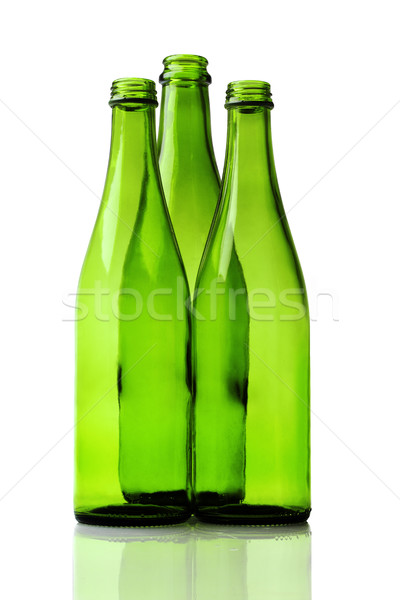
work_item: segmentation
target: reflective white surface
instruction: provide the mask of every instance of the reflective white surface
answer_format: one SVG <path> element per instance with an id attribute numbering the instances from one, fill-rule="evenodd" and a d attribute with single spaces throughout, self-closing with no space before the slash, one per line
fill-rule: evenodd
<path id="1" fill-rule="evenodd" d="M 319 500 L 310 519 L 311 536 L 308 525 L 288 527 L 246 527 L 212 526 L 193 521 L 179 526 L 152 528 L 114 528 L 77 525 L 71 514 L 71 503 L 54 489 L 53 501 L 46 503 L 38 487 L 30 487 L 28 477 L 13 494 L 9 494 L 2 502 L 0 547 L 2 571 L 0 579 L 0 597 L 20 599 L 33 596 L 45 600 L 102 600 L 205 599 L 278 600 L 283 599 L 316 600 L 398 598 L 400 589 L 398 570 L 399 556 L 399 527 L 396 517 L 398 502 L 383 486 L 371 487 L 370 475 L 356 469 L 352 481 L 347 477 L 347 501 L 343 491 L 327 486 L 324 491 L 316 489 Z M 44 486 L 57 466 L 57 450 L 47 464 L 37 467 L 36 481 Z M 369 489 L 374 492 L 372 497 L 379 502 L 374 513 L 370 501 L 357 503 Z"/>
<path id="2" fill-rule="evenodd" d="M 263 598 L 311 600 L 311 533 L 307 524 L 287 527 L 236 527 L 208 525 L 193 521 L 183 526 L 160 528 L 120 529 L 78 525 L 75 529 L 74 540 L 74 600 L 124 600 L 135 598 L 150 600 L 208 600 L 214 598 L 221 600 L 254 600 Z"/>

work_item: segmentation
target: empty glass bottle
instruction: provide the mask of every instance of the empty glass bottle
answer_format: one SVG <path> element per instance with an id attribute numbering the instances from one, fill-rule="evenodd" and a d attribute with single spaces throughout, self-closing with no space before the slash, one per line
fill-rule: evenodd
<path id="1" fill-rule="evenodd" d="M 160 77 L 162 85 L 162 93 L 158 141 L 159 163 L 165 195 L 172 222 L 182 256 L 191 292 L 193 291 L 200 262 L 219 195 L 220 179 L 215 159 L 211 135 L 208 87 L 211 82 L 211 78 L 207 71 L 208 60 L 200 56 L 180 54 L 170 56 L 164 59 L 164 70 Z"/>
<path id="2" fill-rule="evenodd" d="M 282 523 L 306 520 L 310 512 L 309 313 L 303 277 L 280 197 L 273 157 L 270 126 L 271 97 L 269 84 L 258 81 L 231 82 L 227 89 L 228 129 L 227 147 L 221 195 L 199 272 L 193 324 L 194 370 L 194 488 L 197 517 L 211 521 L 247 523 Z"/>
<path id="3" fill-rule="evenodd" d="M 79 284 L 76 332 L 76 452 L 75 514 L 79 522 L 87 523 L 129 525 L 183 521 L 189 516 L 188 483 L 190 475 L 188 465 L 190 396 L 189 353 L 189 319 L 186 304 L 190 293 L 165 203 L 158 166 L 155 137 L 155 109 L 157 102 L 154 82 L 144 79 L 120 79 L 113 82 L 110 104 L 112 108 L 112 134 L 109 164 L 102 202 L 82 270 Z"/>

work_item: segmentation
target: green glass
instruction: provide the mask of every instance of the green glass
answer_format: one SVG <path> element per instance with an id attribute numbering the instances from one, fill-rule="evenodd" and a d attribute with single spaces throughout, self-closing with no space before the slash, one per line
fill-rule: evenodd
<path id="1" fill-rule="evenodd" d="M 112 137 L 109 163 L 102 202 L 82 270 L 79 284 L 76 332 L 76 370 L 75 513 L 79 522 L 124 525 L 153 524 L 184 521 L 189 515 L 189 435 L 191 406 L 189 356 L 189 316 L 186 304 L 190 293 L 164 199 L 157 158 L 155 136 L 155 109 L 157 102 L 154 82 L 143 79 L 120 79 L 113 83 L 110 104 L 112 108 Z"/>
<path id="2" fill-rule="evenodd" d="M 208 62 L 204 57 L 192 55 L 179 54 L 170 56 L 164 59 L 164 70 L 160 77 L 162 92 L 158 141 L 159 163 L 166 200 L 185 267 L 191 293 L 193 293 L 198 269 L 217 202 L 220 188 L 220 179 L 215 159 L 211 134 L 208 86 L 211 82 L 211 78 L 207 71 Z"/>
<path id="3" fill-rule="evenodd" d="M 221 195 L 200 268 L 194 305 L 193 335 L 194 383 L 194 488 L 197 517 L 207 521 L 241 523 L 286 523 L 306 520 L 310 512 L 310 416 L 309 389 L 309 314 L 304 280 L 280 197 L 273 157 L 270 125 L 271 97 L 269 84 L 257 81 L 242 81 L 229 84 L 227 93 L 228 125 L 227 147 Z"/>

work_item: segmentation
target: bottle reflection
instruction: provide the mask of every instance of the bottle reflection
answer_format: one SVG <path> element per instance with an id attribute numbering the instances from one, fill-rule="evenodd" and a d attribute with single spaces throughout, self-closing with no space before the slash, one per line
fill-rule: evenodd
<path id="1" fill-rule="evenodd" d="M 215 598 L 219 600 L 256 600 L 260 599 L 283 600 L 311 600 L 311 531 L 307 524 L 278 527 L 237 527 L 209 525 L 195 522 L 180 526 L 153 528 L 125 529 L 94 527 L 79 525 L 75 528 L 74 551 L 74 600 L 209 600 Z"/>
<path id="2" fill-rule="evenodd" d="M 181 526 L 170 527 L 125 529 L 96 527 L 80 525 L 76 526 L 74 540 L 74 600 L 161 600 L 189 600 L 192 596 L 191 590 L 192 552 L 193 540 L 189 523 Z"/>
<path id="3" fill-rule="evenodd" d="M 194 527 L 196 543 L 194 557 L 194 584 L 193 599 L 200 600 L 215 598 L 222 600 L 256 600 L 260 599 L 283 600 L 311 600 L 311 531 L 307 523 L 290 526 L 264 527 L 250 526 L 236 527 L 207 525 L 202 523 L 196 523 Z"/>

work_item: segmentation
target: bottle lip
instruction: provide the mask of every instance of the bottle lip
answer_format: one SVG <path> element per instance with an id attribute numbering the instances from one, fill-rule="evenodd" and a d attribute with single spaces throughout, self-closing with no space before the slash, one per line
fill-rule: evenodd
<path id="1" fill-rule="evenodd" d="M 112 81 L 111 94 L 109 105 L 113 107 L 118 104 L 123 104 L 138 103 L 149 104 L 154 106 L 158 106 L 155 82 L 153 80 L 142 78 L 120 78 Z"/>
<path id="2" fill-rule="evenodd" d="M 226 94 L 225 108 L 229 109 L 239 105 L 266 106 L 271 110 L 274 106 L 271 97 L 270 85 L 268 82 L 257 80 L 241 80 L 228 83 Z"/>
<path id="3" fill-rule="evenodd" d="M 192 54 L 174 54 L 166 57 L 163 61 L 164 69 L 159 78 L 159 82 L 163 85 L 174 83 L 178 84 L 193 83 L 203 85 L 209 85 L 212 80 L 207 70 L 208 60 L 203 56 Z"/>

